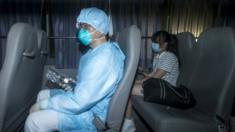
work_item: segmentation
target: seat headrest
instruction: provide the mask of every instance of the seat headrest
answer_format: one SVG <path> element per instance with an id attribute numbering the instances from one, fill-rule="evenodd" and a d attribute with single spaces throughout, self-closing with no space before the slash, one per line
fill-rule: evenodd
<path id="1" fill-rule="evenodd" d="M 177 34 L 178 42 L 179 57 L 182 64 L 184 60 L 184 57 L 188 55 L 192 52 L 194 45 L 195 47 L 196 42 L 195 41 L 195 37 L 191 34 L 193 33 L 188 32 L 185 32 Z"/>
<path id="2" fill-rule="evenodd" d="M 19 57 L 23 55 L 23 52 L 27 53 L 31 53 L 35 52 L 36 54 L 37 50 L 37 46 L 33 43 L 37 42 L 37 36 L 35 31 L 36 31 L 33 27 L 27 24 L 23 23 L 17 23 L 13 25 L 10 30 L 7 37 L 7 41 L 6 54 L 5 58 L 7 58 L 13 53 L 11 52 L 15 52 Z"/>

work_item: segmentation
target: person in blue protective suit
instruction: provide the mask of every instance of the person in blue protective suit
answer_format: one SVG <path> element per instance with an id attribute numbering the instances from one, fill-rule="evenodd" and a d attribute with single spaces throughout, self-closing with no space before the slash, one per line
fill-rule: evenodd
<path id="1" fill-rule="evenodd" d="M 107 41 L 106 36 L 109 29 L 109 23 L 107 15 L 102 10 L 95 8 L 86 8 L 82 9 L 77 19 L 77 27 L 78 31 L 77 36 L 81 44 L 91 47 L 81 58 L 78 69 L 76 86 L 73 91 L 65 91 L 57 89 L 43 90 L 39 92 L 37 102 L 31 107 L 29 115 L 25 123 L 25 132 L 35 132 L 58 131 L 63 132 L 76 131 L 83 132 L 96 131 L 96 129 L 92 122 L 94 114 L 104 121 L 105 121 L 110 100 L 122 77 L 123 73 L 125 57 L 116 42 Z"/>

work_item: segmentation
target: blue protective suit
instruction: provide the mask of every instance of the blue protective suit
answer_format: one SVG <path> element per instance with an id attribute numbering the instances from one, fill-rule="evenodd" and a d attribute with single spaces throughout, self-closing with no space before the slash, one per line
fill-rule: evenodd
<path id="1" fill-rule="evenodd" d="M 77 83 L 74 91 L 70 92 L 66 92 L 62 90 L 56 90 L 58 89 L 51 90 L 50 97 L 47 101 L 43 101 L 41 105 L 41 109 L 52 109 L 59 112 L 59 128 L 60 132 L 77 131 L 81 132 L 96 131 L 95 127 L 92 123 L 93 117 L 93 113 L 100 117 L 103 121 L 105 121 L 109 103 L 110 100 L 122 77 L 123 73 L 125 56 L 116 43 L 112 42 L 107 42 L 93 49 L 90 49 L 86 54 L 81 57 L 77 77 Z"/>

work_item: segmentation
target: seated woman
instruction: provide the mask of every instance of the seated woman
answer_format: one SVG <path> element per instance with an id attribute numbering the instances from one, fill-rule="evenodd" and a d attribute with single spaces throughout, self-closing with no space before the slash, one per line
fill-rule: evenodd
<path id="1" fill-rule="evenodd" d="M 139 95 L 143 96 L 143 92 L 142 83 L 146 80 L 150 78 L 157 78 L 162 79 L 170 83 L 171 85 L 176 86 L 176 82 L 179 74 L 179 69 L 178 52 L 177 39 L 174 35 L 170 35 L 168 32 L 164 31 L 157 31 L 159 32 L 155 32 L 152 36 L 152 48 L 154 55 L 152 72 L 149 74 L 142 72 L 144 76 L 144 78 L 136 81 L 132 91 L 132 95 Z M 129 102 L 126 115 L 126 119 L 122 130 L 124 131 L 133 132 L 135 131 L 135 128 L 133 120 L 131 118 L 131 114 L 132 110 L 131 105 L 131 101 L 129 101 Z"/>
<path id="2" fill-rule="evenodd" d="M 154 53 L 153 65 L 153 69 L 151 73 L 149 74 L 145 72 L 142 72 L 143 76 L 144 74 L 144 79 L 138 80 L 137 80 L 132 92 L 133 95 L 143 95 L 142 90 L 142 82 L 150 78 L 157 78 L 162 79 L 170 83 L 171 85 L 176 86 L 176 82 L 178 78 L 179 72 L 179 67 L 178 52 L 177 39 L 174 35 L 170 35 L 168 32 L 164 31 L 158 31 L 152 35 L 152 49 Z"/>

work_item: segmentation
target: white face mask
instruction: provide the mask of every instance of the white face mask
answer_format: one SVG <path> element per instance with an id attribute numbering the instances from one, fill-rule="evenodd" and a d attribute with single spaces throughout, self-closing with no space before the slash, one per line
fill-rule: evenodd
<path id="1" fill-rule="evenodd" d="M 152 42 L 151 46 L 153 51 L 157 53 L 159 53 L 161 50 L 160 45 L 161 44 L 157 43 Z"/>

